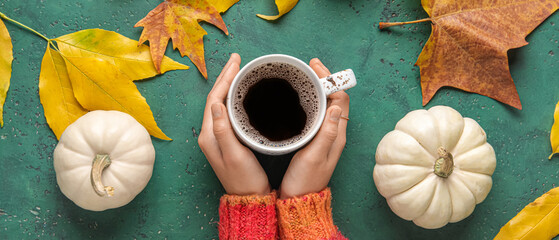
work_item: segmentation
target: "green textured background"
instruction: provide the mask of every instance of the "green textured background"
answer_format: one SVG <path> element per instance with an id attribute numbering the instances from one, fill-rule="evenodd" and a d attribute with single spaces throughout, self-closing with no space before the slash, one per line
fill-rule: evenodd
<path id="1" fill-rule="evenodd" d="M 559 14 L 552 15 L 527 38 L 529 45 L 509 52 L 511 69 L 524 109 L 520 111 L 506 106 L 486 97 L 448 88 L 442 89 L 426 107 L 447 105 L 476 120 L 484 128 L 497 155 L 497 167 L 493 176 L 493 188 L 485 201 L 477 206 L 473 214 L 464 220 L 436 230 L 425 230 L 395 216 L 376 189 L 372 177 L 375 149 L 382 136 L 394 128 L 395 123 L 409 111 L 422 108 L 418 68 L 413 65 L 430 33 L 430 25 L 425 23 L 392 28 L 388 31 L 377 31 L 378 21 L 400 21 L 426 18 L 418 0 L 301 0 L 294 10 L 276 22 L 270 23 L 255 17 L 256 13 L 275 14 L 273 0 L 241 0 L 222 16 L 230 32 L 229 37 L 210 24 L 202 24 L 209 34 L 204 38 L 209 80 L 203 79 L 188 58 L 183 58 L 169 46 L 167 56 L 190 66 L 191 70 L 170 72 L 147 81 L 136 82 L 139 90 L 147 99 L 162 130 L 175 140 L 170 142 L 153 139 L 157 154 L 153 176 L 145 190 L 129 204 L 121 208 L 102 212 L 90 212 L 77 207 L 61 193 L 56 183 L 52 154 L 57 141 L 46 123 L 38 92 L 40 65 L 46 44 L 44 40 L 10 23 L 6 23 L 14 44 L 13 72 L 4 112 L 5 125 L 0 131 L 0 239 L 86 239 L 132 239 L 136 238 L 203 239 L 217 238 L 218 200 L 224 191 L 197 144 L 206 96 L 231 52 L 239 52 L 243 59 L 243 65 L 255 57 L 271 53 L 289 54 L 306 61 L 318 56 L 333 72 L 352 67 L 358 79 L 358 86 L 350 90 L 351 106 L 347 146 L 332 178 L 334 220 L 344 234 L 352 239 L 492 239 L 503 225 L 527 204 L 559 183 L 559 159 L 547 160 L 551 150 L 549 139 L 555 105 L 559 99 Z M 49 0 L 0 0 L 0 11 L 52 38 L 84 29 L 99 28 L 118 32 L 133 39 L 138 39 L 142 29 L 132 26 L 158 4 L 159 0 L 134 1 L 130 0 Z M 280 175 L 286 161 L 274 158 L 263 160 L 268 167 L 277 169 L 271 174 Z"/>

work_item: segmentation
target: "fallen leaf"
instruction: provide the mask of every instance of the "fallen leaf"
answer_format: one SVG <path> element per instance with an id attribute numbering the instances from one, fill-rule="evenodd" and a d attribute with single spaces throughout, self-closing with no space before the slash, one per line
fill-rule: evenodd
<path id="1" fill-rule="evenodd" d="M 278 9 L 278 15 L 273 16 L 269 16 L 260 14 L 257 14 L 257 16 L 263 19 L 268 20 L 275 20 L 279 18 L 293 9 L 298 2 L 298 0 L 275 0 L 275 3 Z"/>
<path id="2" fill-rule="evenodd" d="M 551 159 L 555 153 L 559 153 L 559 102 L 558 102 L 555 109 L 554 116 L 554 123 L 551 129 L 550 138 L 551 145 L 552 149 L 552 153 L 549 157 L 549 159 Z"/>
<path id="3" fill-rule="evenodd" d="M 0 127 L 3 127 L 3 108 L 7 94 L 9 88 L 11 75 L 13 55 L 11 39 L 8 31 L 2 20 L 0 19 L 0 73 Z"/>
<path id="4" fill-rule="evenodd" d="M 67 75 L 72 87 L 73 94 L 79 104 L 89 111 L 98 110 L 116 110 L 125 112 L 136 118 L 147 129 L 149 133 L 155 137 L 167 140 L 172 140 L 165 135 L 157 125 L 150 108 L 145 99 L 141 95 L 132 81 L 149 78 L 159 74 L 152 62 L 149 47 L 115 32 L 99 29 L 87 29 L 59 37 L 55 39 L 66 67 Z M 160 69 L 162 73 L 172 70 L 187 69 L 189 68 L 163 55 Z M 55 133 L 63 131 L 67 125 L 67 120 L 72 121 L 72 118 L 53 119 L 52 122 L 58 122 L 53 126 L 49 124 Z M 63 114 L 74 115 L 71 111 Z"/>
<path id="5" fill-rule="evenodd" d="M 171 70 L 189 69 L 187 66 L 176 62 L 166 56 L 162 56 L 162 62 L 160 66 L 160 71 L 156 70 L 152 62 L 148 46 L 143 44 L 139 45 L 137 41 L 133 40 L 115 32 L 99 29 L 87 29 L 59 37 L 55 39 L 61 52 L 64 56 L 71 57 L 99 58 L 107 61 L 114 65 L 120 72 L 126 75 L 133 80 L 140 80 L 155 76 L 160 73 L 164 73 Z"/>
<path id="6" fill-rule="evenodd" d="M 78 101 L 85 109 L 91 110 L 115 110 L 127 113 L 132 116 L 145 127 L 150 134 L 155 137 L 166 140 L 172 140 L 165 135 L 157 125 L 152 112 L 144 97 L 142 96 L 133 82 L 128 76 L 120 71 L 114 64 L 107 60 L 101 58 L 89 57 L 71 57 L 63 55 L 65 60 L 74 95 Z"/>
<path id="7" fill-rule="evenodd" d="M 551 239 L 559 234 L 559 187 L 551 190 L 535 200 L 535 201 L 529 204 L 512 219 L 507 224 L 503 226 L 495 238 L 495 240 L 518 240 L 522 239 L 531 240 L 536 240 Z"/>
<path id="8" fill-rule="evenodd" d="M 204 21 L 214 25 L 228 35 L 228 31 L 220 13 L 224 12 L 239 0 L 227 0 L 215 1 L 199 0 L 195 1 L 177 0 L 166 0 L 148 13 L 146 17 L 137 22 L 134 27 L 144 27 L 139 42 L 142 43 L 149 40 L 151 54 L 155 67 L 159 72 L 163 56 L 166 50 L 169 39 L 172 39 L 174 49 L 178 49 L 183 57 L 187 55 L 207 80 L 207 71 L 204 58 L 203 37 L 207 33 L 199 24 L 200 21 Z"/>
<path id="9" fill-rule="evenodd" d="M 484 95 L 519 109 L 523 108 L 509 70 L 507 53 L 509 49 L 518 48 L 528 44 L 524 38 L 550 15 L 558 9 L 559 0 L 528 0 L 522 1 L 496 0 L 457 1 L 453 0 L 422 0 L 422 4 L 430 19 L 409 22 L 432 21 L 432 33 L 416 63 L 420 68 L 423 105 L 427 104 L 441 87 L 448 86 Z M 398 25 L 407 23 L 380 23 L 379 27 Z"/>
<path id="10" fill-rule="evenodd" d="M 64 60 L 58 52 L 50 48 L 47 43 L 47 48 L 42 60 L 39 81 L 39 90 L 40 100 L 43 106 L 45 117 L 48 124 L 59 140 L 66 127 L 88 112 L 78 102 L 74 95 Z"/>

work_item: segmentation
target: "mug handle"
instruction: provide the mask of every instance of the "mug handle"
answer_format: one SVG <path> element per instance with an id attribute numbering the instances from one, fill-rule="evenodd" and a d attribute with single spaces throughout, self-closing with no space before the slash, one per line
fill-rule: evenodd
<path id="1" fill-rule="evenodd" d="M 345 70 L 341 71 L 320 79 L 320 82 L 327 96 L 339 91 L 348 89 L 356 86 L 356 79 L 354 73 L 350 68 Z"/>

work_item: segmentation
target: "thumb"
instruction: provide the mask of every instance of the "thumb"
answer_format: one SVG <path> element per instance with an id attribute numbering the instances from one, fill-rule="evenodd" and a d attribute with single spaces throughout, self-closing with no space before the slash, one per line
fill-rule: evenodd
<path id="1" fill-rule="evenodd" d="M 340 118 L 342 110 L 339 106 L 334 105 L 328 108 L 324 121 L 315 139 L 311 142 L 312 148 L 317 150 L 319 152 L 327 154 L 332 146 L 337 137 L 338 133 L 338 125 L 340 121 Z"/>
<path id="2" fill-rule="evenodd" d="M 211 109 L 213 124 L 213 129 L 214 135 L 222 152 L 228 152 L 231 148 L 240 144 L 236 138 L 229 120 L 227 113 L 226 107 L 221 103 L 215 103 L 211 105 Z"/>

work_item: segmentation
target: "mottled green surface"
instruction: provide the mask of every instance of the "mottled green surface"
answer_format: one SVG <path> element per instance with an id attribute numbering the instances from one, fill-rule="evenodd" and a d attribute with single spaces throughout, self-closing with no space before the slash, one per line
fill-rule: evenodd
<path id="1" fill-rule="evenodd" d="M 54 135 L 46 124 L 38 93 L 38 82 L 41 60 L 46 44 L 44 40 L 12 24 L 6 23 L 14 44 L 13 75 L 4 110 L 5 125 L 0 131 L 0 239 L 87 239 L 131 239 L 135 238 L 204 239 L 217 238 L 218 202 L 223 190 L 197 144 L 205 98 L 230 53 L 239 52 L 243 58 L 243 64 L 263 54 L 278 53 L 293 55 L 305 61 L 317 56 L 333 71 L 352 68 L 358 77 L 358 86 L 350 90 L 351 106 L 347 146 L 332 179 L 334 221 L 344 234 L 353 239 L 491 239 L 505 223 L 527 204 L 559 183 L 559 159 L 546 160 L 550 152 L 549 137 L 555 105 L 559 99 L 559 13 L 551 16 L 527 38 L 530 45 L 510 52 L 510 66 L 524 109 L 520 111 L 503 105 L 489 98 L 452 89 L 442 89 L 427 107 L 443 104 L 455 108 L 465 116 L 475 119 L 484 127 L 497 155 L 497 167 L 493 177 L 493 188 L 485 201 L 478 206 L 470 217 L 437 230 L 425 230 L 394 215 L 373 184 L 374 153 L 379 140 L 409 111 L 422 108 L 418 68 L 413 65 L 430 33 L 430 25 L 426 23 L 393 28 L 389 31 L 376 30 L 379 21 L 413 20 L 426 17 L 419 0 L 355 0 L 301 0 L 294 10 L 276 22 L 270 23 L 255 17 L 256 13 L 275 13 L 273 0 L 241 0 L 223 15 L 230 33 L 229 37 L 210 24 L 202 24 L 208 33 L 204 40 L 209 76 L 208 82 L 202 78 L 188 58 L 182 58 L 170 46 L 166 53 L 174 59 L 191 66 L 191 70 L 171 72 L 137 84 L 140 91 L 147 99 L 162 130 L 175 140 L 171 142 L 153 140 L 157 153 L 153 176 L 146 189 L 129 204 L 121 208 L 102 212 L 90 212 L 77 207 L 61 193 L 57 185 L 52 162 L 52 152 L 57 143 Z M 126 0 L 48 0 L 0 0 L 0 11 L 28 25 L 51 38 L 88 28 L 101 28 L 118 32 L 133 39 L 138 39 L 142 29 L 132 27 L 161 1 L 157 0 L 138 1 Z M 276 160 L 265 160 L 267 165 L 282 163 Z"/>

